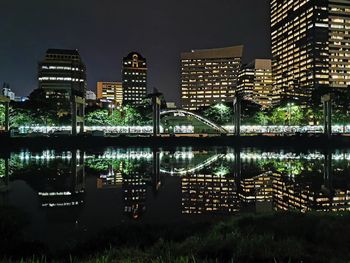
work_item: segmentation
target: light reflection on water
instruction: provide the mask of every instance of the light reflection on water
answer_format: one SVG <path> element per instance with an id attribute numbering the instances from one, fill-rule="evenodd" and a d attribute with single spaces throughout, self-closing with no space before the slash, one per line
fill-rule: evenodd
<path id="1" fill-rule="evenodd" d="M 163 223 L 187 220 L 205 220 L 248 212 L 260 213 L 281 210 L 294 210 L 302 212 L 317 211 L 350 211 L 350 188 L 349 171 L 350 151 L 321 152 L 313 151 L 300 153 L 285 150 L 267 151 L 252 149 L 235 150 L 230 148 L 211 148 L 203 149 L 181 148 L 170 150 L 134 149 L 117 149 L 109 148 L 102 151 L 60 151 L 50 150 L 39 152 L 24 151 L 11 153 L 6 157 L 0 158 L 0 205 L 10 205 L 26 212 L 31 220 L 26 235 L 55 246 L 64 241 L 84 238 L 103 229 L 127 222 Z"/>

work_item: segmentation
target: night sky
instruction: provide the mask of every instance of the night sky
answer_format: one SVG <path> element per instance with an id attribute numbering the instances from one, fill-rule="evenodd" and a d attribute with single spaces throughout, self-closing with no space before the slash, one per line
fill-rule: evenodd
<path id="1" fill-rule="evenodd" d="M 137 51 L 147 58 L 149 71 L 149 88 L 156 87 L 165 94 L 167 100 L 179 102 L 180 93 L 179 81 L 180 63 L 180 53 L 194 49 L 222 47 L 241 44 L 245 45 L 244 61 L 248 62 L 256 58 L 270 58 L 269 0 L 55 0 L 0 0 L 0 83 L 8 82 L 17 95 L 26 96 L 36 87 L 37 64 L 43 57 L 47 48 L 78 49 L 87 67 L 88 73 L 88 89 L 95 91 L 96 81 L 101 80 L 108 81 L 121 80 L 121 59 L 132 51 Z"/>

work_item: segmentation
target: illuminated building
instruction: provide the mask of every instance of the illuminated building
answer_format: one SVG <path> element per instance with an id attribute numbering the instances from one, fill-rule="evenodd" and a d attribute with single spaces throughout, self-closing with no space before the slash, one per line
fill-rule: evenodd
<path id="1" fill-rule="evenodd" d="M 240 203 L 237 191 L 237 185 L 235 179 L 222 176 L 197 174 L 181 177 L 182 197 L 182 213 L 187 214 L 228 214 L 237 212 L 240 208 Z"/>
<path id="2" fill-rule="evenodd" d="M 143 99 L 147 96 L 147 66 L 146 59 L 142 57 L 139 53 L 133 52 L 127 55 L 123 60 L 122 73 L 123 99 L 123 103 L 126 104 L 138 105 L 142 103 Z"/>
<path id="3" fill-rule="evenodd" d="M 201 50 L 194 50 L 190 52 L 181 53 L 181 86 L 182 108 L 189 110 L 197 110 L 202 107 L 206 107 L 219 102 L 228 102 L 232 101 L 237 88 L 238 76 L 241 65 L 241 60 L 243 53 L 243 46 L 233 46 L 235 47 Z"/>
<path id="4" fill-rule="evenodd" d="M 1 95 L 2 95 L 9 98 L 11 100 L 15 100 L 16 97 L 15 94 L 10 88 L 8 83 L 4 83 L 3 86 L 3 87 Z"/>
<path id="5" fill-rule="evenodd" d="M 324 0 L 320 1 L 308 0 L 297 0 L 293 1 L 285 0 L 271 0 L 271 21 L 272 55 L 273 59 L 272 68 L 273 75 L 275 79 L 276 87 L 285 98 L 294 98 L 304 101 L 309 99 L 313 90 L 318 87 L 345 88 L 350 85 L 350 68 L 349 64 L 350 52 L 349 34 L 350 26 L 350 2 L 342 0 Z"/>
<path id="6" fill-rule="evenodd" d="M 239 195 L 242 201 L 246 203 L 255 202 L 272 201 L 273 191 L 271 174 L 269 173 L 265 173 L 255 177 L 242 179 L 240 185 L 240 191 Z"/>
<path id="7" fill-rule="evenodd" d="M 122 83 L 120 82 L 98 82 L 97 85 L 97 99 L 107 100 L 111 102 L 117 107 L 121 106 L 123 102 L 123 90 Z"/>
<path id="8" fill-rule="evenodd" d="M 140 174 L 136 173 L 131 173 L 133 174 L 123 175 L 123 185 L 122 183 L 124 202 L 124 212 L 129 215 L 134 219 L 138 219 L 146 210 L 146 199 L 147 195 L 146 191 L 147 189 L 146 183 L 144 179 Z"/>
<path id="9" fill-rule="evenodd" d="M 38 74 L 39 88 L 44 90 L 47 98 L 63 98 L 70 99 L 72 95 L 75 96 L 85 97 L 86 87 L 87 87 L 86 72 L 86 68 L 77 50 L 48 49 L 44 60 L 39 63 L 38 70 Z"/>
<path id="10" fill-rule="evenodd" d="M 117 188 L 121 187 L 123 182 L 123 178 L 121 173 L 120 170 L 122 170 L 122 165 L 118 171 L 115 171 L 112 166 L 110 166 L 107 174 L 101 174 L 99 178 L 97 180 L 97 188 L 100 189 L 113 188 Z"/>
<path id="11" fill-rule="evenodd" d="M 95 93 L 93 91 L 87 90 L 86 93 L 86 100 L 89 101 L 96 101 L 97 97 Z"/>
<path id="12" fill-rule="evenodd" d="M 350 211 L 350 189 L 338 189 L 330 190 L 323 186 L 316 188 L 312 182 L 297 182 L 277 174 L 274 174 L 273 179 L 273 202 L 276 210 L 295 210 L 303 212 L 314 211 L 320 211 L 327 212 L 331 211 L 335 212 L 340 211 Z"/>
<path id="13" fill-rule="evenodd" d="M 242 68 L 239 75 L 238 92 L 242 95 L 244 99 L 249 100 L 261 105 L 265 108 L 267 108 L 273 105 L 277 102 L 278 96 L 277 92 L 275 91 L 274 86 L 272 75 L 271 64 L 271 60 L 265 59 L 256 59 L 251 63 L 243 67 Z"/>

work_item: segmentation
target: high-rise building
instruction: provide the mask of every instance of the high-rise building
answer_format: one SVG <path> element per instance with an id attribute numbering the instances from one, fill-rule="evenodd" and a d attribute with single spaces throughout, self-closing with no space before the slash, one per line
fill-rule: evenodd
<path id="1" fill-rule="evenodd" d="M 271 21 L 272 55 L 273 59 L 272 68 L 273 74 L 276 82 L 276 86 L 286 98 L 292 97 L 306 102 L 310 97 L 314 89 L 324 86 L 339 89 L 344 89 L 350 85 L 350 68 L 349 64 L 350 54 L 350 39 L 349 35 L 350 27 L 350 1 L 344 0 L 322 0 L 318 1 L 312 0 L 271 0 Z"/>
<path id="2" fill-rule="evenodd" d="M 240 72 L 239 77 L 238 91 L 242 95 L 244 99 L 249 100 L 261 105 L 265 108 L 272 106 L 278 100 L 278 96 L 277 92 L 274 87 L 273 82 L 271 67 L 271 60 L 267 59 L 257 59 L 247 65 L 243 66 Z"/>
<path id="3" fill-rule="evenodd" d="M 101 99 L 110 101 L 111 102 L 117 107 L 121 106 L 123 103 L 123 90 L 122 83 L 120 82 L 98 82 L 97 85 L 97 99 Z"/>
<path id="4" fill-rule="evenodd" d="M 44 89 L 47 98 L 64 98 L 69 99 L 73 96 L 79 96 L 85 98 L 85 94 L 87 85 L 86 74 L 86 68 L 77 50 L 48 49 L 43 61 L 39 62 L 38 74 L 39 88 Z"/>
<path id="5" fill-rule="evenodd" d="M 147 64 L 146 59 L 142 57 L 139 53 L 135 52 L 131 52 L 128 56 L 124 57 L 123 61 L 122 72 L 123 99 L 123 104 L 139 105 L 147 95 Z"/>
<path id="6" fill-rule="evenodd" d="M 227 178 L 224 176 L 220 176 L 205 174 L 195 174 L 191 175 L 181 177 L 182 199 L 182 214 L 229 214 L 234 213 L 240 210 L 240 202 L 237 189 L 238 185 L 236 180 L 233 178 Z"/>
<path id="7" fill-rule="evenodd" d="M 202 50 L 194 50 L 190 52 L 181 53 L 181 86 L 182 108 L 189 110 L 197 110 L 202 107 L 206 107 L 219 102 L 230 102 L 235 94 L 237 88 L 238 76 L 241 65 L 241 60 L 243 53 L 243 46 L 235 46 L 231 47 Z"/>

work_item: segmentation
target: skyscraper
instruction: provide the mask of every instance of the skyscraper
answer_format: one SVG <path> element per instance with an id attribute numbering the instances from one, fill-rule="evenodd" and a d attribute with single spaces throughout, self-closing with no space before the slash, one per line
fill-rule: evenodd
<path id="1" fill-rule="evenodd" d="M 87 85 L 86 76 L 86 68 L 77 50 L 48 49 L 43 61 L 39 62 L 38 71 L 39 88 L 44 89 L 47 98 L 63 98 L 70 99 L 72 95 L 84 97 Z"/>
<path id="2" fill-rule="evenodd" d="M 123 103 L 126 104 L 139 105 L 147 95 L 147 64 L 146 59 L 142 57 L 139 53 L 133 52 L 127 55 L 129 56 L 124 57 L 123 61 L 122 74 L 123 96 Z"/>
<path id="3" fill-rule="evenodd" d="M 238 76 L 241 64 L 241 60 L 243 53 L 243 46 L 235 46 L 231 47 L 202 50 L 194 50 L 190 52 L 181 53 L 181 87 L 182 107 L 188 110 L 197 110 L 202 107 L 207 107 L 214 103 L 231 101 L 236 91 L 238 79 Z"/>
<path id="4" fill-rule="evenodd" d="M 240 72 L 239 77 L 238 91 L 242 95 L 244 99 L 249 100 L 261 105 L 266 108 L 272 106 L 278 99 L 278 94 L 274 88 L 271 67 L 271 60 L 267 59 L 257 59 L 247 65 L 243 66 Z"/>
<path id="5" fill-rule="evenodd" d="M 277 87 L 285 97 L 294 97 L 302 101 L 307 101 L 310 97 L 313 90 L 319 87 L 329 87 L 337 89 L 344 89 L 350 85 L 350 68 L 349 64 L 350 54 L 350 39 L 349 35 L 350 27 L 350 1 L 344 0 L 296 0 L 292 1 L 286 0 L 271 0 L 271 26 L 272 48 L 273 63 L 272 68 Z"/>
<path id="6" fill-rule="evenodd" d="M 98 82 L 97 85 L 97 99 L 103 99 L 111 101 L 116 107 L 118 107 L 122 105 L 123 101 L 123 92 L 122 83 L 120 82 Z"/>

